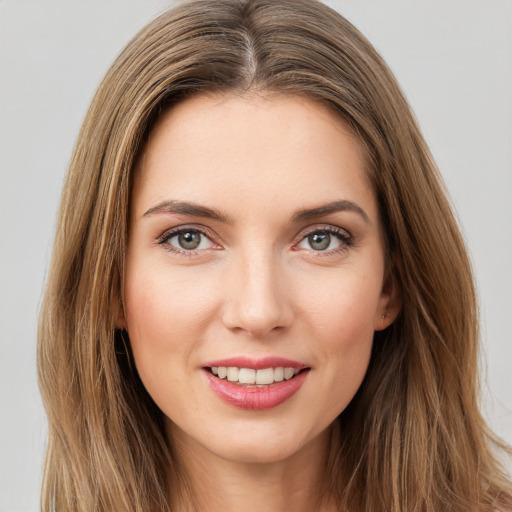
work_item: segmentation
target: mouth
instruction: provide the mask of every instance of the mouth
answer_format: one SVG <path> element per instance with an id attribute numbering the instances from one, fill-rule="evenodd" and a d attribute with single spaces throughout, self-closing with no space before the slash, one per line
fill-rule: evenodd
<path id="1" fill-rule="evenodd" d="M 307 371 L 309 367 L 303 368 L 285 367 L 281 366 L 258 369 L 232 366 L 209 366 L 204 368 L 212 374 L 212 375 L 222 380 L 226 380 L 240 386 L 265 387 L 281 382 L 290 380 L 297 376 L 300 372 Z"/>
<path id="2" fill-rule="evenodd" d="M 212 391 L 224 402 L 237 408 L 255 411 L 274 408 L 287 401 L 298 392 L 304 383 L 312 367 L 291 360 L 280 358 L 267 358 L 256 360 L 240 357 L 208 363 L 202 367 L 208 384 Z"/>

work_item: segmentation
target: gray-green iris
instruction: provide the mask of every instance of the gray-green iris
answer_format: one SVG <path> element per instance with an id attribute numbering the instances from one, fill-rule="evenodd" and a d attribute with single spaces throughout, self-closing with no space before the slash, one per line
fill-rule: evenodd
<path id="1" fill-rule="evenodd" d="M 200 245 L 201 239 L 201 235 L 196 232 L 183 232 L 178 235 L 178 243 L 183 249 L 192 250 L 196 249 Z"/>
<path id="2" fill-rule="evenodd" d="M 313 249 L 321 251 L 325 250 L 329 246 L 331 239 L 330 233 L 315 233 L 308 236 L 308 241 L 310 245 Z"/>

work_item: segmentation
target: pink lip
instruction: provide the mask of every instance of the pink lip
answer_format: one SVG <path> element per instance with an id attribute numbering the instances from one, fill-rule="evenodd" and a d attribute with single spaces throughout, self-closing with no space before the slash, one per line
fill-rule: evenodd
<path id="1" fill-rule="evenodd" d="M 237 408 L 249 410 L 263 410 L 275 407 L 286 401 L 294 395 L 301 387 L 310 371 L 305 370 L 289 380 L 276 383 L 262 387 L 255 387 L 240 385 L 234 383 L 217 377 L 206 371 L 204 372 L 210 386 L 214 393 L 225 402 Z"/>
<path id="2" fill-rule="evenodd" d="M 252 359 L 248 357 L 235 357 L 231 358 L 213 361 L 205 363 L 202 367 L 216 367 L 220 366 L 225 367 L 232 367 L 245 368 L 260 369 L 280 367 L 299 369 L 307 368 L 309 365 L 292 360 L 279 357 L 267 357 L 259 359 Z"/>
<path id="3" fill-rule="evenodd" d="M 238 357 L 228 359 L 213 361 L 204 365 L 204 374 L 211 389 L 218 397 L 228 404 L 241 409 L 258 411 L 273 408 L 285 402 L 298 392 L 309 373 L 308 366 L 299 362 L 281 358 L 272 357 L 255 360 L 248 358 Z M 218 367 L 218 366 L 261 369 L 273 367 L 284 367 L 300 369 L 305 369 L 291 379 L 261 387 L 240 385 L 217 377 L 208 371 L 205 367 Z"/>

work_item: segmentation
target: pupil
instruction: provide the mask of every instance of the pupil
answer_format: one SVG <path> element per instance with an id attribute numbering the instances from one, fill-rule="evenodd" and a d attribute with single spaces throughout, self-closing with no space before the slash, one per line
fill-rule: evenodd
<path id="1" fill-rule="evenodd" d="M 183 232 L 185 233 L 180 233 L 178 238 L 179 244 L 182 248 L 190 250 L 196 249 L 200 243 L 200 237 L 198 233 L 192 232 Z"/>
<path id="2" fill-rule="evenodd" d="M 309 235 L 308 239 L 311 247 L 316 250 L 325 250 L 329 246 L 331 238 L 329 233 L 324 233 L 320 234 L 316 232 L 315 234 Z"/>

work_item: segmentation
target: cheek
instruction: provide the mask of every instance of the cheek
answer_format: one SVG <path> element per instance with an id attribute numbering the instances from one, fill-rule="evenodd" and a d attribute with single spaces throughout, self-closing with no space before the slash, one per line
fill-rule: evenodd
<path id="1" fill-rule="evenodd" d="M 196 352 L 202 341 L 205 322 L 210 322 L 214 308 L 211 281 L 200 279 L 199 275 L 175 269 L 171 272 L 166 264 L 139 265 L 127 269 L 124 298 L 127 328 L 137 371 L 149 394 L 164 413 L 168 415 L 184 409 L 185 405 L 182 400 L 187 397 L 186 409 L 190 414 L 194 414 L 194 400 L 190 401 L 194 391 L 185 385 L 190 372 L 196 369 L 197 363 Z"/>
<path id="2" fill-rule="evenodd" d="M 171 273 L 165 265 L 142 265 L 132 271 L 128 267 L 125 283 L 125 299 L 126 323 L 132 350 L 139 375 L 153 398 L 158 402 L 163 389 L 159 383 L 166 382 L 165 388 L 170 389 L 181 386 L 180 382 L 197 362 L 192 358 L 201 341 L 201 336 L 205 322 L 210 322 L 214 309 L 211 282 L 185 272 L 175 271 Z M 171 399 L 167 396 L 163 402 Z"/>
<path id="3" fill-rule="evenodd" d="M 381 289 L 379 285 L 382 279 L 381 275 L 377 272 L 369 274 L 346 268 L 346 271 L 334 273 L 330 276 L 316 282 L 306 283 L 302 291 L 303 299 L 302 311 L 318 333 L 320 339 L 324 338 L 341 350 L 345 345 L 358 345 L 363 339 L 372 338 L 381 294 Z"/>
<path id="4" fill-rule="evenodd" d="M 197 328 L 209 315 L 213 306 L 213 286 L 211 282 L 189 272 L 170 271 L 163 265 L 161 268 L 147 268 L 142 271 L 138 270 L 132 273 L 128 272 L 125 284 L 125 300 L 127 325 L 131 336 L 141 339 L 146 343 L 157 345 L 162 344 L 166 347 L 174 342 L 186 343 Z"/>
<path id="5" fill-rule="evenodd" d="M 309 334 L 315 341 L 315 354 L 320 370 L 317 378 L 323 382 L 326 395 L 330 397 L 330 415 L 331 420 L 344 410 L 359 388 L 367 371 L 372 349 L 376 316 L 380 297 L 380 288 L 376 283 L 380 282 L 380 275 L 369 275 L 345 272 L 341 273 L 326 282 L 323 294 L 316 288 L 312 288 L 304 304 L 304 314 L 308 320 Z M 312 396 L 310 400 L 314 403 L 316 397 Z"/>

